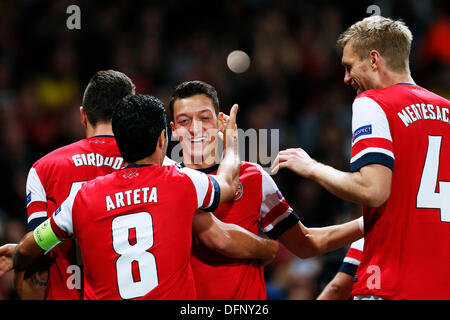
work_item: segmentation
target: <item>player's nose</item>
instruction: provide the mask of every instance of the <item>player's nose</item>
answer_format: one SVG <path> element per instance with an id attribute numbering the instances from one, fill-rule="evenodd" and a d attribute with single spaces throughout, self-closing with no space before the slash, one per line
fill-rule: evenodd
<path id="1" fill-rule="evenodd" d="M 352 77 L 351 79 L 350 73 L 346 71 L 344 77 L 344 83 L 347 85 L 351 85 Z"/>
<path id="2" fill-rule="evenodd" d="M 194 119 L 191 122 L 191 124 L 189 130 L 192 136 L 196 137 L 199 133 L 201 133 L 202 126 L 202 122 L 198 120 Z"/>

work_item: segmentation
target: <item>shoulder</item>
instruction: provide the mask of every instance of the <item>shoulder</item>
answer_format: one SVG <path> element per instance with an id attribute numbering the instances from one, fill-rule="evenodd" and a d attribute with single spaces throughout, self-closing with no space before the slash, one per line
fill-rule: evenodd
<path id="1" fill-rule="evenodd" d="M 256 176 L 254 175 L 260 176 L 266 173 L 264 169 L 261 165 L 255 163 L 243 161 L 241 162 L 240 171 L 240 175 L 241 179 L 243 176 Z"/>
<path id="2" fill-rule="evenodd" d="M 83 139 L 68 145 L 56 149 L 45 155 L 36 161 L 33 165 L 34 169 L 35 168 L 47 165 L 57 165 L 62 164 L 60 160 L 66 158 L 71 157 L 74 151 L 79 151 L 86 142 L 86 139 Z"/>
<path id="3" fill-rule="evenodd" d="M 164 166 L 177 165 L 177 162 L 173 160 L 166 156 L 165 155 L 163 162 L 162 166 L 163 165 Z"/>
<path id="4" fill-rule="evenodd" d="M 385 99 L 394 96 L 405 90 L 401 86 L 393 85 L 385 88 L 373 89 L 367 90 L 359 94 L 355 99 L 366 97 L 366 98 L 370 98 L 376 101 Z"/>

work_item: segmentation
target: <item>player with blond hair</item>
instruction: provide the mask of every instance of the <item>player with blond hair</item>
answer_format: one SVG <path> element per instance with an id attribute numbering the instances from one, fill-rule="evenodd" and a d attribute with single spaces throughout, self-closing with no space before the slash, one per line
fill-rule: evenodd
<path id="1" fill-rule="evenodd" d="M 416 84 L 410 74 L 409 62 L 412 34 L 404 22 L 379 16 L 372 16 L 355 23 L 339 37 L 337 44 L 342 53 L 342 64 L 345 69 L 344 83 L 356 89 L 357 95 L 353 103 L 352 128 L 353 132 L 350 172 L 342 172 L 314 160 L 301 148 L 281 151 L 273 165 L 273 170 L 288 168 L 302 176 L 316 181 L 333 194 L 345 200 L 363 204 L 365 244 L 363 256 L 353 290 L 356 299 L 450 299 L 450 279 L 435 274 L 445 274 L 450 268 L 448 253 L 450 246 L 450 167 L 447 160 L 450 156 L 450 101 Z"/>

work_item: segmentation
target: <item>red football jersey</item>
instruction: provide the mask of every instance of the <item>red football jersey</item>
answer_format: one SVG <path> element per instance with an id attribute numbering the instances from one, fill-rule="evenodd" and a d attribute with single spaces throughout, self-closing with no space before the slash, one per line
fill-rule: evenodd
<path id="1" fill-rule="evenodd" d="M 223 222 L 236 224 L 258 235 L 259 228 L 271 238 L 277 238 L 285 231 L 297 223 L 299 219 L 284 199 L 272 178 L 258 165 L 242 161 L 240 171 L 240 183 L 239 190 L 235 196 L 234 201 L 222 204 L 214 211 L 214 215 Z M 204 300 L 254 300 L 267 298 L 264 278 L 263 267 L 260 260 L 229 258 L 207 248 L 201 244 L 194 244 L 192 249 L 191 262 L 194 275 L 198 298 Z M 206 173 L 216 174 L 217 166 L 200 170 Z"/>
<path id="2" fill-rule="evenodd" d="M 377 208 L 363 207 L 365 235 L 364 253 L 358 272 L 358 279 L 354 286 L 353 295 L 375 295 L 387 299 L 450 299 L 450 280 L 446 275 L 450 267 L 450 169 L 449 161 L 450 155 L 450 105 L 449 101 L 419 86 L 408 84 L 398 84 L 386 88 L 366 91 L 357 96 L 353 104 L 353 134 L 351 170 L 356 171 L 367 164 L 378 163 L 391 168 L 393 173 L 390 197 L 385 204 Z"/>
<path id="3" fill-rule="evenodd" d="M 84 139 L 56 150 L 39 159 L 30 169 L 26 184 L 28 227 L 30 232 L 53 213 L 71 193 L 77 191 L 85 181 L 90 180 L 100 175 L 105 175 L 122 167 L 123 161 L 113 136 L 96 136 L 88 139 Z M 74 300 L 83 298 L 82 289 L 77 289 L 69 278 L 74 274 L 70 266 L 77 265 L 76 253 L 74 240 L 69 240 L 50 253 L 51 262 L 45 299 L 67 299 Z M 73 285 L 68 285 L 68 280 Z"/>
<path id="4" fill-rule="evenodd" d="M 84 293 L 86 299 L 196 299 L 195 285 L 189 261 L 192 239 L 192 221 L 195 211 L 199 208 L 210 210 L 216 209 L 220 198 L 220 189 L 218 183 L 211 177 L 199 172 L 186 168 L 180 169 L 175 166 L 146 166 L 130 165 L 124 169 L 85 183 L 77 193 L 70 196 L 53 215 L 51 219 L 51 226 L 58 238 L 66 238 L 73 235 L 78 240 L 84 265 Z"/>

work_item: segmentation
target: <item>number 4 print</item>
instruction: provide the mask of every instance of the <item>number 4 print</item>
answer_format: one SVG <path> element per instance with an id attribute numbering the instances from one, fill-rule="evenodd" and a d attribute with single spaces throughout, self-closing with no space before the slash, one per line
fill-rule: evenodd
<path id="1" fill-rule="evenodd" d="M 428 148 L 417 197 L 417 203 L 416 201 L 417 208 L 421 208 L 440 209 L 441 221 L 444 222 L 450 222 L 450 182 L 446 181 L 439 181 L 439 192 L 436 192 L 436 186 L 438 182 L 438 176 L 440 161 L 440 153 L 442 138 L 442 136 L 428 136 Z"/>

